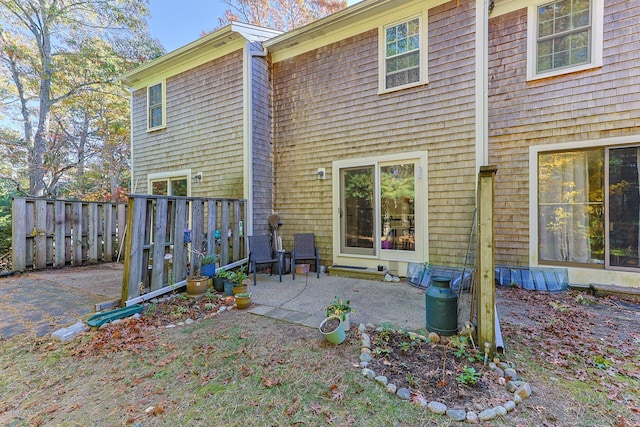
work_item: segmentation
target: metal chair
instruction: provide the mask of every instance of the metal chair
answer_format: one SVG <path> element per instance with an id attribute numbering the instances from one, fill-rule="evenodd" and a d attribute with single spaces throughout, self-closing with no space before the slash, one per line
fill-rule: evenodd
<path id="1" fill-rule="evenodd" d="M 294 234 L 294 247 L 291 253 L 292 273 L 293 279 L 295 279 L 295 266 L 298 260 L 308 260 L 312 259 L 315 260 L 315 270 L 319 279 L 320 275 L 320 268 L 319 270 L 320 263 L 319 252 L 315 245 L 314 233 L 302 233 L 300 234 Z"/>
<path id="2" fill-rule="evenodd" d="M 273 273 L 273 264 L 277 262 L 280 282 L 282 282 L 282 271 L 280 257 L 273 251 L 269 236 L 248 236 L 249 244 L 249 262 L 250 266 L 253 270 L 254 286 L 257 284 L 257 265 L 262 264 L 271 264 L 270 273 L 271 276 Z"/>

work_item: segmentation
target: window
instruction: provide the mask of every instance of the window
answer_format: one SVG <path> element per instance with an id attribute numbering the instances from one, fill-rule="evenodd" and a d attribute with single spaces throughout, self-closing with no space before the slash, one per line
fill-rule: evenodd
<path id="1" fill-rule="evenodd" d="M 163 83 L 159 83 L 152 86 L 148 87 L 147 94 L 148 116 L 148 129 L 152 130 L 164 127 L 165 123 L 164 94 Z"/>
<path id="2" fill-rule="evenodd" d="M 383 27 L 379 34 L 381 45 L 380 53 L 381 61 L 381 76 L 380 87 L 384 91 L 412 86 L 426 82 L 426 60 L 422 59 L 426 57 L 426 33 L 420 17 L 416 17 L 391 25 Z"/>
<path id="3" fill-rule="evenodd" d="M 381 256 L 386 259 L 410 260 L 422 258 L 420 246 L 416 244 L 416 236 L 421 234 L 420 222 L 417 214 L 425 210 L 420 208 L 422 201 L 419 195 L 423 193 L 421 174 L 425 158 L 402 158 L 384 158 L 358 161 L 359 165 L 349 161 L 337 161 L 335 167 L 339 172 L 338 176 L 340 189 L 339 204 L 339 222 L 340 238 L 339 252 L 344 255 L 369 256 L 374 257 Z"/>
<path id="4" fill-rule="evenodd" d="M 611 147 L 576 151 L 540 153 L 538 161 L 538 229 L 539 259 L 541 263 L 591 266 L 610 269 L 633 270 L 640 268 L 639 244 L 640 240 L 640 147 Z"/>
<path id="5" fill-rule="evenodd" d="M 155 195 L 182 196 L 189 196 L 190 190 L 188 183 L 189 181 L 189 175 L 188 171 L 178 171 L 173 173 L 159 173 L 149 174 L 148 181 L 149 179 L 149 190 L 150 194 Z"/>
<path id="6" fill-rule="evenodd" d="M 602 28 L 603 0 L 558 0 L 530 7 L 529 12 L 529 78 L 546 77 L 602 65 Z"/>

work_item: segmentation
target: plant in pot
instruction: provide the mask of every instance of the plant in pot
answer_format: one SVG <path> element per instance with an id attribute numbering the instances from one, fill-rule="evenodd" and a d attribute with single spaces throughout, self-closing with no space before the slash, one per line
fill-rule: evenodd
<path id="1" fill-rule="evenodd" d="M 216 271 L 214 278 L 213 276 L 213 287 L 216 292 L 224 292 L 224 284 L 226 279 L 225 279 L 227 275 L 227 272 L 225 268 L 221 268 Z"/>
<path id="2" fill-rule="evenodd" d="M 243 266 L 231 275 L 230 279 L 233 283 L 233 291 L 232 289 L 234 295 L 241 293 L 247 293 L 247 286 L 249 282 L 249 278 L 245 271 L 246 271 L 246 266 Z"/>
<path id="3" fill-rule="evenodd" d="M 201 261 L 204 256 L 205 255 L 201 252 L 192 249 L 193 254 L 189 268 L 189 274 L 187 278 L 187 293 L 194 296 L 205 294 L 209 286 L 210 277 L 201 275 Z"/>
<path id="4" fill-rule="evenodd" d="M 251 293 L 245 292 L 241 293 L 239 293 L 235 294 L 235 299 L 237 308 L 240 309 L 248 308 L 251 303 Z"/>
<path id="5" fill-rule="evenodd" d="M 333 344 L 341 344 L 346 338 L 346 332 L 345 332 L 342 319 L 338 316 L 334 315 L 330 315 L 322 321 L 318 328 L 327 341 Z"/>
<path id="6" fill-rule="evenodd" d="M 342 321 L 345 331 L 350 330 L 350 313 L 355 313 L 350 304 L 350 300 L 342 300 L 339 296 L 335 296 L 333 301 L 325 307 L 326 317 L 335 316 L 339 317 Z"/>
<path id="7" fill-rule="evenodd" d="M 235 272 L 222 268 L 217 271 L 216 277 L 223 282 L 222 288 L 225 296 L 230 296 L 234 295 L 233 290 L 233 286 L 234 282 L 232 280 L 235 275 Z"/>
<path id="8" fill-rule="evenodd" d="M 208 254 L 202 258 L 201 263 L 201 274 L 211 278 L 215 276 L 216 267 L 216 263 L 218 259 L 217 255 L 213 254 Z"/>

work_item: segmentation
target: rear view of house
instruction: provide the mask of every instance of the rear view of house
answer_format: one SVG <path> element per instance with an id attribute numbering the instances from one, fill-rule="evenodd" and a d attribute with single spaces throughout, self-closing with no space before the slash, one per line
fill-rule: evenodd
<path id="1" fill-rule="evenodd" d="M 507 267 L 566 267 L 571 283 L 599 283 L 638 286 L 640 201 L 638 170 L 640 138 L 640 35 L 636 23 L 640 17 L 640 0 L 625 1 L 605 0 L 510 1 L 368 0 L 285 34 L 236 22 L 121 77 L 132 89 L 132 189 L 141 193 L 247 198 L 249 209 L 246 234 L 268 234 L 268 215 L 279 214 L 284 245 L 291 248 L 294 233 L 313 232 L 324 264 L 374 267 L 381 264 L 402 275 L 411 261 L 446 266 L 461 266 L 465 261 L 474 219 L 477 173 L 481 165 L 496 164 L 495 213 L 495 261 Z"/>

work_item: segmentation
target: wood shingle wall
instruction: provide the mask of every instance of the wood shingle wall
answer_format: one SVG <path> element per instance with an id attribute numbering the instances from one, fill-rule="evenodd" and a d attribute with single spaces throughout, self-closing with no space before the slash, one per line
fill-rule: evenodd
<path id="1" fill-rule="evenodd" d="M 166 79 L 166 128 L 152 132 L 146 132 L 146 88 L 134 92 L 132 109 L 134 117 L 132 124 L 135 144 L 132 154 L 133 174 L 133 192 L 147 192 L 147 177 L 148 173 L 168 172 L 191 167 L 192 174 L 203 170 L 204 176 L 201 184 L 192 183 L 192 196 L 212 195 L 216 197 L 243 198 L 243 159 L 242 155 L 243 121 L 243 89 L 242 49 Z"/>
<path id="2" fill-rule="evenodd" d="M 315 234 L 323 262 L 332 260 L 332 174 L 331 161 L 426 150 L 428 156 L 429 262 L 445 265 L 459 265 L 463 263 L 475 205 L 474 32 L 475 12 L 473 3 L 452 1 L 429 10 L 428 28 L 429 84 L 384 94 L 378 95 L 378 27 L 357 35 L 274 64 L 274 118 L 275 182 L 276 186 L 275 207 L 284 224 L 281 231 L 285 245 L 291 247 L 293 233 L 311 232 Z M 318 180 L 314 172 L 321 167 L 326 168 L 327 180 Z"/>
<path id="3" fill-rule="evenodd" d="M 538 212 L 529 212 L 529 146 L 569 142 L 576 142 L 576 148 L 580 148 L 580 141 L 640 134 L 640 52 L 637 26 L 640 21 L 640 0 L 607 0 L 605 7 L 603 64 L 601 68 L 527 82 L 526 75 L 527 41 L 527 10 L 522 9 L 490 19 L 489 73 L 490 79 L 489 101 L 490 163 L 498 166 L 495 184 L 495 205 L 496 263 L 508 265 L 529 265 L 529 216 Z"/>

